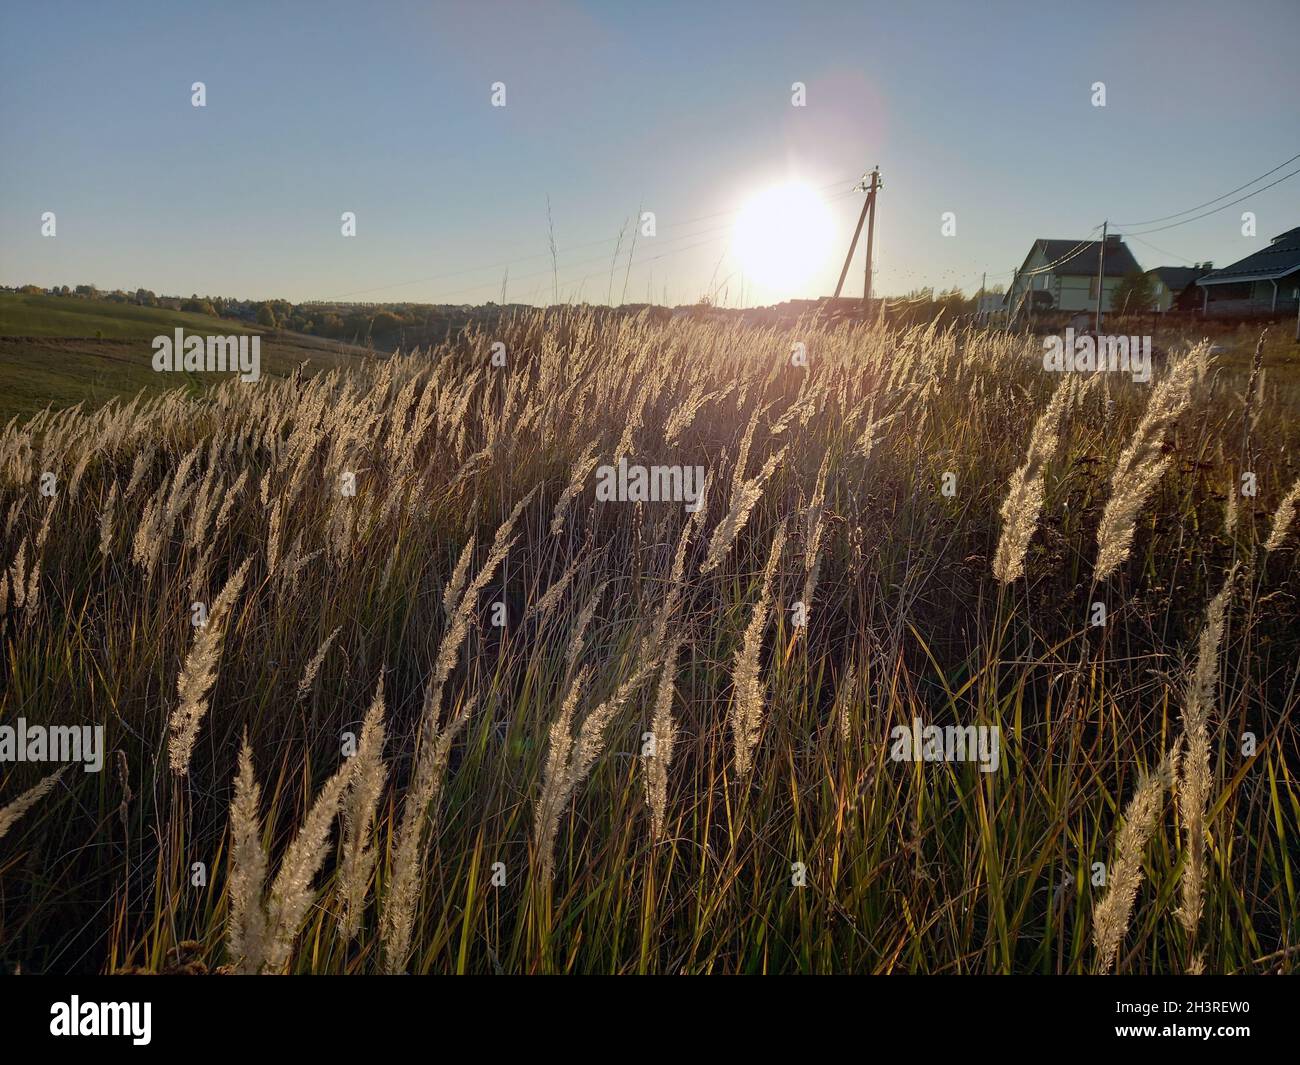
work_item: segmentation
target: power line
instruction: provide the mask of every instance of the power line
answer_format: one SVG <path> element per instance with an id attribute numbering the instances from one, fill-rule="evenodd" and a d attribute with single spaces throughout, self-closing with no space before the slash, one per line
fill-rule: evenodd
<path id="1" fill-rule="evenodd" d="M 1236 193 L 1262 180 L 1288 164 L 1300 158 L 1299 153 L 1267 172 L 1236 188 L 1205 202 L 1173 214 L 1154 219 L 1127 223 L 1116 223 L 1116 227 L 1123 228 L 1130 226 L 1138 227 L 1157 223 L 1173 219 L 1200 209 Z"/>
<path id="2" fill-rule="evenodd" d="M 1195 265 L 1195 261 L 1156 246 L 1138 236 L 1127 234 L 1121 234 L 1126 237 L 1130 237 L 1147 247 L 1159 253 L 1182 261 L 1191 265 Z"/>
<path id="3" fill-rule="evenodd" d="M 1158 232 L 1177 227 L 1207 217 L 1244 201 L 1295 176 L 1300 173 L 1300 168 L 1299 168 L 1270 183 L 1246 195 L 1199 215 L 1194 216 L 1183 221 L 1144 230 L 1139 234 L 1129 234 L 1137 236 Z"/>

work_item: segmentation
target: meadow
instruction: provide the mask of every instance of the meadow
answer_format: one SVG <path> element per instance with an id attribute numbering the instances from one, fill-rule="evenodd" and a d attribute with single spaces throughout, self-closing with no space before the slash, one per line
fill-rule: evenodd
<path id="1" fill-rule="evenodd" d="M 1254 360 L 1220 360 L 1192 338 L 1171 348 L 1148 386 L 1118 374 L 1044 374 L 1034 337 L 950 328 L 805 323 L 777 328 L 553 308 L 395 357 L 15 418 L 0 434 L 2 724 L 103 725 L 104 771 L 9 764 L 0 778 L 0 970 L 29 972 L 510 973 L 1269 973 L 1294 971 L 1300 942 L 1298 496 L 1300 426 L 1294 349 L 1270 339 Z M 595 499 L 597 469 L 621 462 L 703 467 L 703 506 Z M 918 723 L 998 730 L 999 762 L 898 760 L 896 729 Z"/>

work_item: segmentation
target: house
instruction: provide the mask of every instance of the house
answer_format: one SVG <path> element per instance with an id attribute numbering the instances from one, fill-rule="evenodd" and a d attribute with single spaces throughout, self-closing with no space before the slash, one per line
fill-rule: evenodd
<path id="1" fill-rule="evenodd" d="M 1154 309 L 1162 313 L 1172 310 L 1196 310 L 1202 302 L 1200 291 L 1194 283 L 1213 269 L 1211 261 L 1187 267 L 1176 267 L 1168 266 L 1156 268 L 1148 272 L 1155 300 Z"/>
<path id="2" fill-rule="evenodd" d="M 1008 306 L 1013 316 L 1028 306 L 1038 310 L 1085 311 L 1097 308 L 1099 271 L 1102 267 L 1102 241 L 1040 239 L 1035 240 L 1018 271 L 1008 295 Z M 1107 236 L 1104 249 L 1103 312 L 1111 309 L 1111 296 L 1126 274 L 1141 270 L 1138 263 L 1119 235 Z"/>
<path id="3" fill-rule="evenodd" d="M 1212 271 L 1196 281 L 1202 292 L 1202 310 L 1206 317 L 1247 317 L 1280 314 L 1296 314 L 1300 296 L 1300 226 L 1274 237 L 1268 246 L 1222 269 Z"/>

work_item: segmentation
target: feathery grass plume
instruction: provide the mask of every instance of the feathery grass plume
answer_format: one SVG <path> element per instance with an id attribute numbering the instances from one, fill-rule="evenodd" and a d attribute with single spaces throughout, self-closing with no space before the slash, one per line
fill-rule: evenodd
<path id="1" fill-rule="evenodd" d="M 385 966 L 390 973 L 400 972 L 406 964 L 418 899 L 417 877 L 425 858 L 427 832 L 432 826 L 451 744 L 468 719 L 472 703 L 466 703 L 444 728 L 439 725 L 443 688 L 457 660 L 482 591 L 504 559 L 513 541 L 513 528 L 521 512 L 537 493 L 536 487 L 517 503 L 504 523 L 498 528 L 487 560 L 461 596 L 442 641 L 426 691 L 418 731 L 415 769 L 404 800 L 395 843 L 395 855 L 381 920 Z"/>
<path id="2" fill-rule="evenodd" d="M 237 973 L 252 974 L 261 971 L 266 951 L 266 919 L 262 903 L 267 866 L 266 856 L 261 839 L 260 790 L 253 771 L 251 749 L 245 732 L 241 747 L 231 811 L 231 832 L 229 884 L 230 907 L 227 930 L 228 952 Z"/>
<path id="3" fill-rule="evenodd" d="M 733 694 L 730 716 L 734 745 L 734 756 L 737 775 L 742 779 L 747 776 L 752 763 L 752 756 L 763 723 L 765 695 L 759 661 L 763 637 L 770 612 L 774 578 L 787 535 L 786 525 L 782 524 L 773 539 L 764 571 L 760 593 L 744 636 L 743 646 L 736 653 L 733 669 Z"/>
<path id="4" fill-rule="evenodd" d="M 1144 773 L 1125 811 L 1124 823 L 1116 838 L 1114 856 L 1106 893 L 1095 908 L 1093 916 L 1094 968 L 1097 973 L 1108 973 L 1113 966 L 1123 938 L 1128 929 L 1133 906 L 1142 877 L 1142 858 L 1162 810 L 1165 788 L 1170 785 L 1174 773 L 1173 760 L 1167 753 L 1154 772 Z"/>
<path id="5" fill-rule="evenodd" d="M 754 478 L 747 480 L 740 478 L 738 484 L 734 482 L 729 511 L 715 529 L 710 542 L 706 558 L 700 569 L 701 575 L 706 575 L 716 569 L 726 557 L 740 532 L 747 522 L 750 514 L 763 493 L 763 487 L 773 471 L 784 457 L 789 445 L 785 445 L 768 459 L 760 471 Z M 744 469 L 738 465 L 737 470 Z"/>
<path id="6" fill-rule="evenodd" d="M 537 615 L 545 618 L 558 604 L 584 562 L 589 559 L 580 553 L 557 579 L 549 585 L 543 596 L 527 609 L 524 616 L 525 620 Z"/>
<path id="7" fill-rule="evenodd" d="M 652 836 L 657 840 L 663 840 L 666 817 L 667 791 L 667 776 L 676 735 L 676 726 L 672 714 L 672 707 L 677 659 L 680 643 L 674 640 L 666 651 L 659 680 L 651 723 L 652 752 L 643 756 L 646 803 L 650 811 Z"/>
<path id="8" fill-rule="evenodd" d="M 1207 349 L 1203 344 L 1174 365 L 1153 390 L 1145 413 L 1128 445 L 1121 454 L 1111 480 L 1112 492 L 1104 510 L 1097 534 L 1098 552 L 1094 572 L 1094 582 L 1104 581 L 1127 559 L 1134 536 L 1137 516 L 1171 461 L 1160 452 L 1164 436 L 1191 404 L 1194 386 L 1204 369 Z"/>
<path id="9" fill-rule="evenodd" d="M 548 882 L 554 877 L 554 847 L 561 811 L 586 776 L 605 747 L 607 727 L 646 679 L 658 668 L 659 659 L 645 657 L 650 642 L 644 639 L 639 646 L 640 662 L 631 675 L 620 684 L 613 695 L 587 714 L 575 734 L 571 734 L 571 724 L 581 685 L 590 669 L 586 666 L 578 674 L 562 706 L 560 717 L 550 731 L 548 753 L 541 790 L 535 810 L 535 848 L 541 862 L 541 876 Z"/>
<path id="10" fill-rule="evenodd" d="M 452 622 L 467 579 L 469 566 L 472 560 L 474 543 L 472 539 L 467 542 L 460 555 L 451 577 L 444 589 L 443 600 L 443 608 L 448 624 Z"/>
<path id="11" fill-rule="evenodd" d="M 586 631 L 593 619 L 608 582 L 598 584 L 580 610 L 575 623 L 573 634 L 566 652 L 567 669 L 571 671 L 583 649 Z"/>
<path id="12" fill-rule="evenodd" d="M 342 626 L 338 626 L 323 640 L 315 654 L 305 668 L 297 689 L 297 699 L 301 700 L 306 697 L 323 663 L 325 657 L 332 643 L 341 630 Z"/>
<path id="13" fill-rule="evenodd" d="M 592 442 L 587 445 L 572 469 L 569 483 L 563 491 L 554 509 L 550 530 L 552 535 L 559 535 L 563 529 L 566 516 L 572 501 L 582 490 L 587 478 L 597 464 L 598 460 L 595 454 L 596 443 Z"/>
<path id="14" fill-rule="evenodd" d="M 545 879 L 550 880 L 553 874 L 553 854 L 562 804 L 568 797 L 568 779 L 573 740 L 571 725 L 582 688 L 590 672 L 590 667 L 584 665 L 575 675 L 563 700 L 559 716 L 550 728 L 546 762 L 544 766 L 542 787 L 535 809 L 534 838 Z"/>
<path id="15" fill-rule="evenodd" d="M 341 767 L 321 790 L 281 862 L 278 874 L 272 885 L 267 910 L 267 946 L 265 969 L 272 973 L 282 972 L 287 965 L 292 947 L 314 895 L 312 884 L 328 850 L 328 839 L 332 824 L 339 811 L 341 796 L 348 786 L 355 766 L 349 763 Z"/>
<path id="16" fill-rule="evenodd" d="M 156 449 L 152 445 L 137 452 L 133 461 L 131 474 L 124 495 L 124 500 L 129 500 L 143 481 L 144 476 L 152 462 Z"/>
<path id="17" fill-rule="evenodd" d="M 851 737 L 851 718 L 849 706 L 857 683 L 857 674 L 855 666 L 850 666 L 843 680 L 837 688 L 835 702 L 837 709 L 837 722 L 840 739 L 846 743 Z"/>
<path id="18" fill-rule="evenodd" d="M 6 575 L 9 579 L 12 588 L 13 604 L 16 609 L 22 609 L 25 603 L 27 581 L 26 558 L 27 540 L 23 539 L 20 543 L 9 571 Z"/>
<path id="19" fill-rule="evenodd" d="M 250 748 L 245 735 L 241 751 L 232 807 L 231 880 L 231 905 L 227 938 L 236 970 L 243 973 L 281 973 L 287 968 L 293 944 L 314 896 L 312 883 L 326 855 L 331 826 L 339 811 L 342 794 L 348 788 L 356 768 L 356 759 L 345 762 L 322 788 L 285 853 L 265 904 L 261 895 L 268 864 L 260 837 L 260 791 L 253 773 Z"/>
<path id="20" fill-rule="evenodd" d="M 379 798 L 388 776 L 383 760 L 383 746 L 385 741 L 383 679 L 381 675 L 372 704 L 365 717 L 357 749 L 352 759 L 354 767 L 351 783 L 342 801 L 343 834 L 340 885 L 343 907 L 339 922 L 340 932 L 346 940 L 355 939 L 365 907 L 365 895 L 376 856 L 370 842 Z"/>
<path id="21" fill-rule="evenodd" d="M 0 808 L 0 838 L 4 837 L 14 824 L 35 804 L 54 787 L 68 767 L 64 766 L 51 775 L 45 777 L 36 785 L 19 795 L 15 800 Z"/>
<path id="22" fill-rule="evenodd" d="M 1296 517 L 1297 504 L 1300 500 L 1300 479 L 1297 480 L 1283 498 L 1275 514 L 1270 533 L 1264 545 L 1266 551 L 1271 552 L 1279 549 L 1285 540 Z"/>
<path id="23" fill-rule="evenodd" d="M 830 455 L 828 451 L 824 457 L 818 475 L 812 500 L 805 516 L 805 579 L 801 597 L 805 618 L 810 617 L 822 558 L 822 543 L 825 525 L 825 491 Z"/>
<path id="24" fill-rule="evenodd" d="M 1044 499 L 1044 473 L 1058 446 L 1061 415 L 1071 389 L 1073 377 L 1065 375 L 1055 390 L 1046 408 L 1035 423 L 1024 463 L 1013 474 L 1007 496 L 1001 509 L 1002 531 L 993 562 L 993 574 L 1001 584 L 1008 584 L 1024 574 L 1024 560 L 1028 545 L 1039 519 Z"/>
<path id="25" fill-rule="evenodd" d="M 114 514 L 118 493 L 118 483 L 115 479 L 100 514 L 100 541 L 99 550 L 102 557 L 107 558 L 111 550 L 114 531 Z"/>
<path id="26" fill-rule="evenodd" d="M 1210 758 L 1209 718 L 1214 705 L 1218 673 L 1218 657 L 1223 636 L 1226 610 L 1237 568 L 1234 564 L 1221 589 L 1208 606 L 1204 628 L 1199 639 L 1197 664 L 1183 695 L 1182 715 L 1185 744 L 1176 789 L 1177 804 L 1186 835 L 1187 857 L 1180 886 L 1182 899 L 1176 915 L 1193 944 L 1203 907 L 1206 835 L 1205 817 L 1212 781 Z"/>
<path id="27" fill-rule="evenodd" d="M 272 506 L 268 526 L 268 535 L 266 553 L 267 569 L 269 576 L 274 576 L 280 561 L 282 529 L 282 508 L 283 498 L 278 498 Z"/>
<path id="28" fill-rule="evenodd" d="M 181 776 L 186 775 L 200 724 L 208 709 L 208 695 L 215 681 L 221 655 L 222 640 L 227 614 L 242 589 L 251 560 L 246 560 L 237 572 L 230 578 L 214 603 L 206 624 L 196 630 L 193 642 L 177 681 L 179 702 L 169 721 L 169 758 L 172 771 Z"/>

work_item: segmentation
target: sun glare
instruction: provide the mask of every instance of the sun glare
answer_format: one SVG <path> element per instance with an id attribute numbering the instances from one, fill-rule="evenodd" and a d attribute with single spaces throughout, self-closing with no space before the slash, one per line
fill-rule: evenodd
<path id="1" fill-rule="evenodd" d="M 745 274 L 762 285 L 783 292 L 805 283 L 825 264 L 831 245 L 833 226 L 830 211 L 821 196 L 809 186 L 791 183 L 773 187 L 755 196 L 742 210 L 736 222 L 733 250 Z"/>

